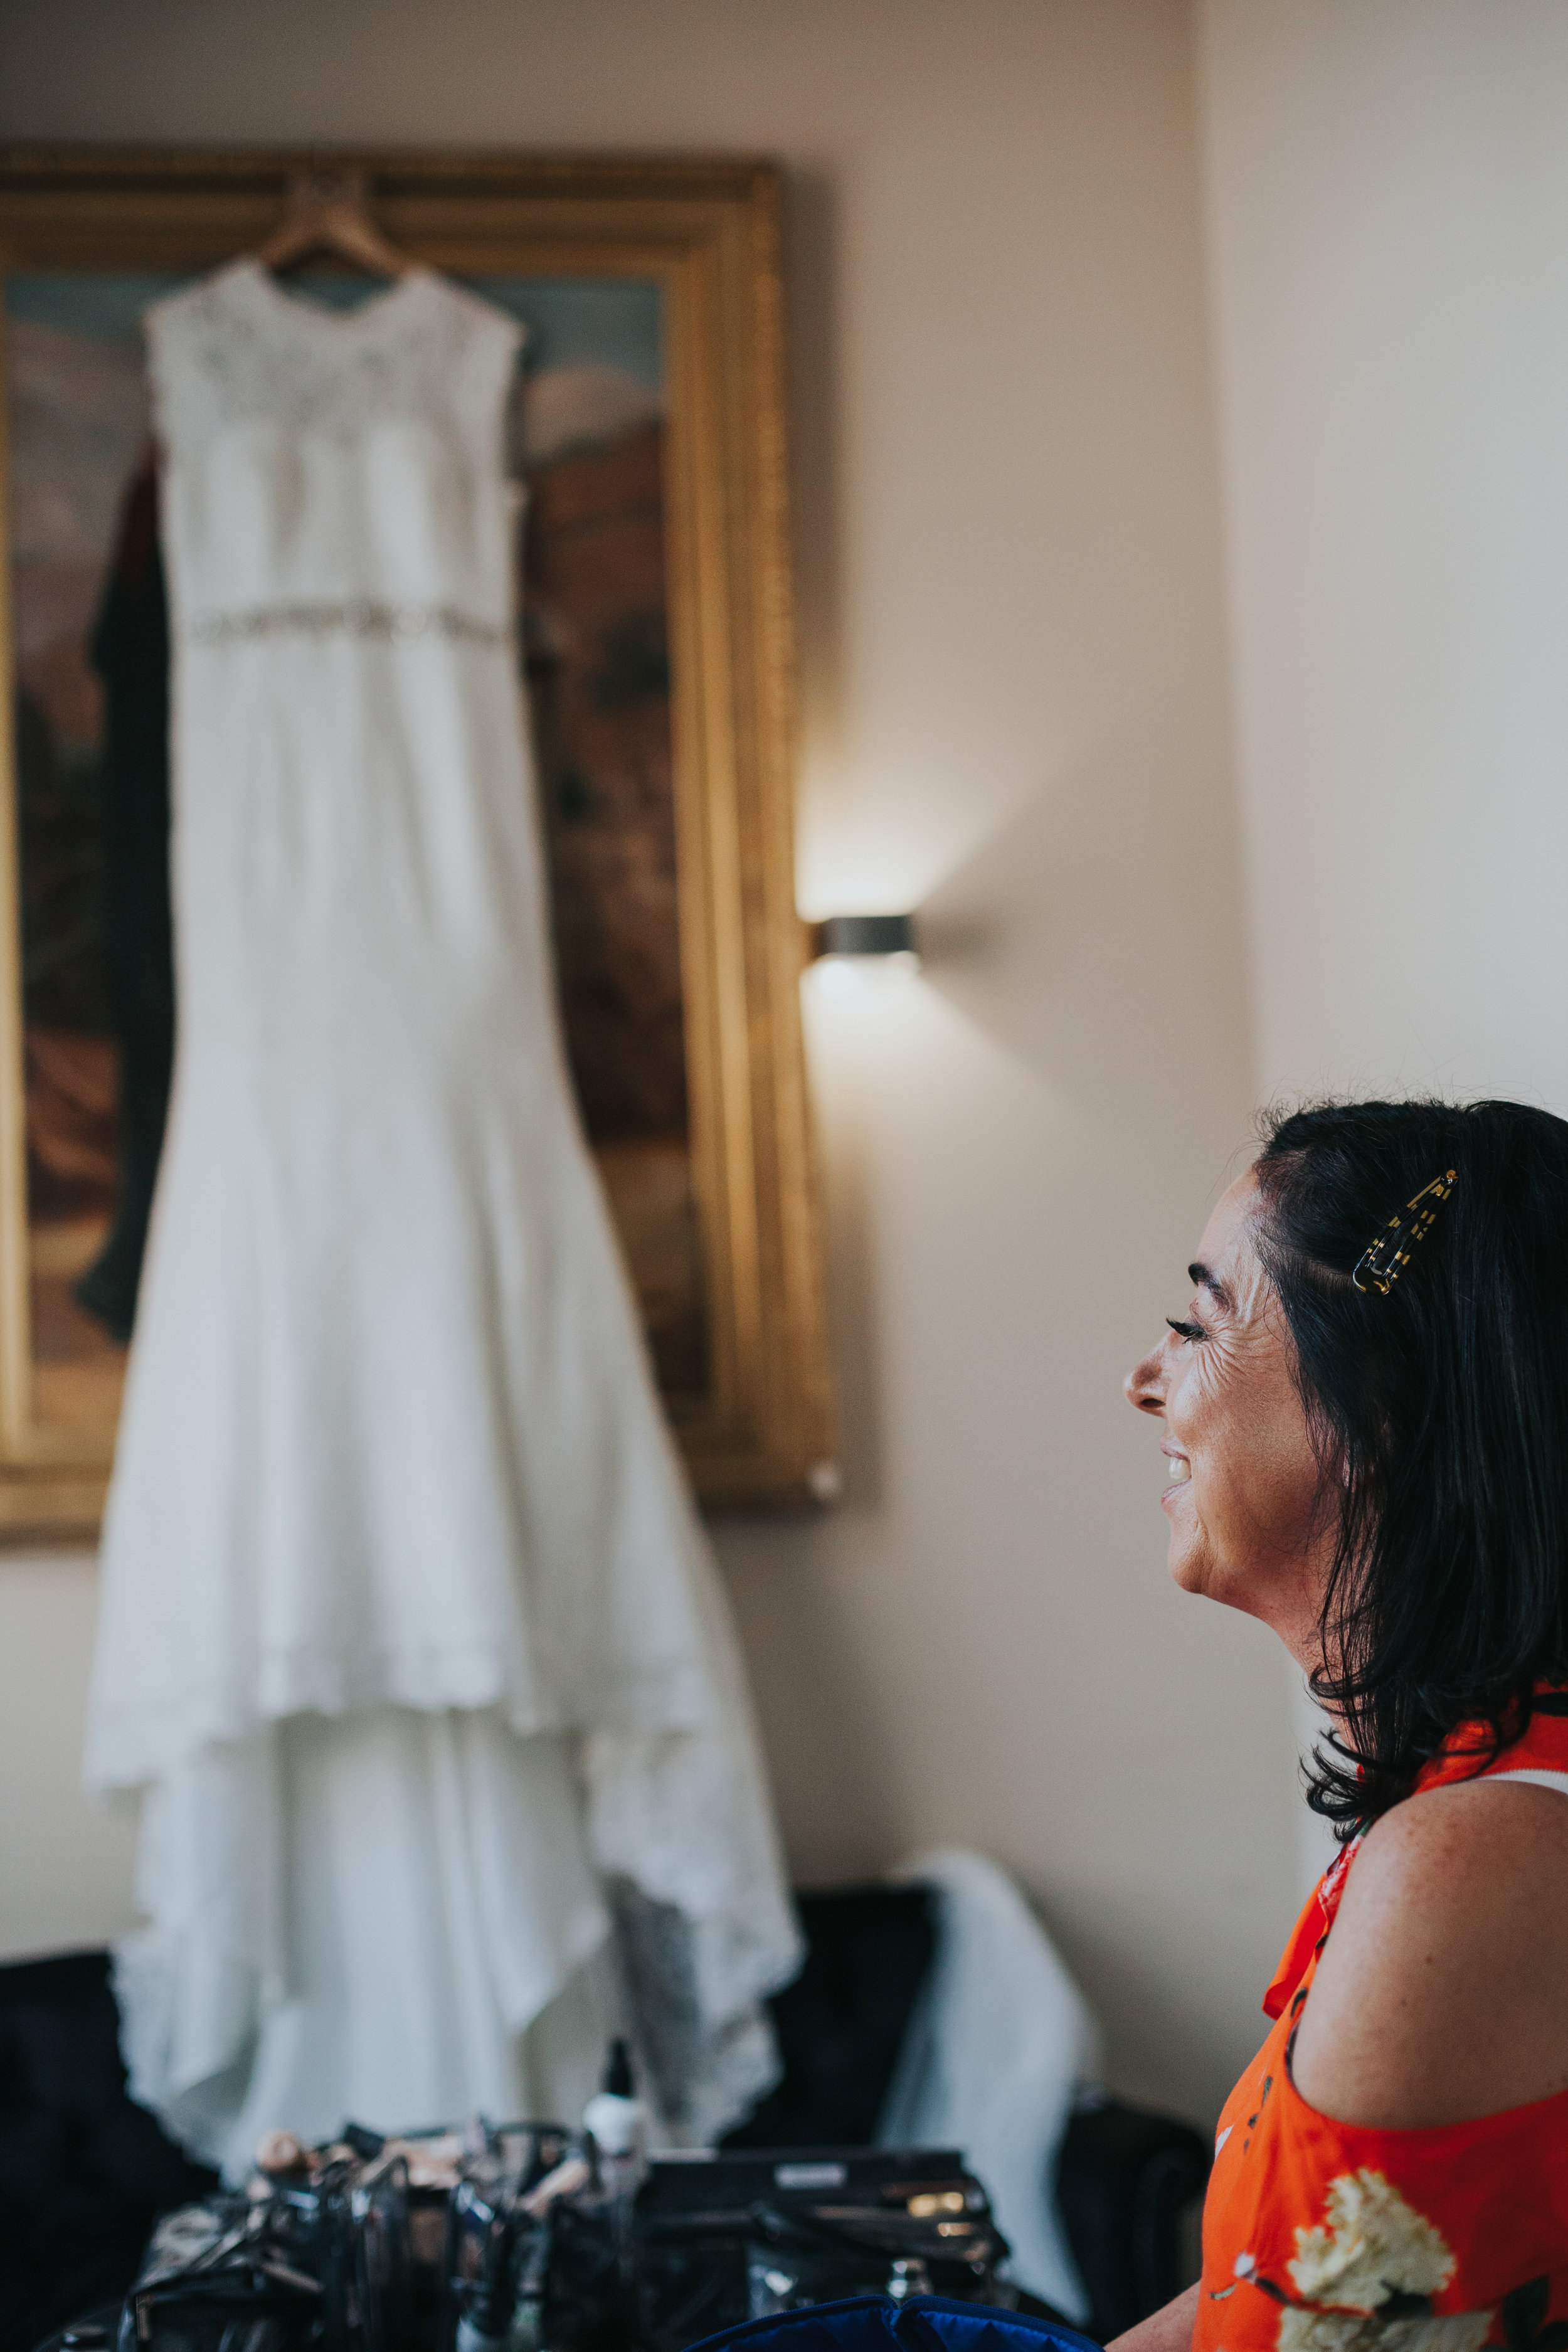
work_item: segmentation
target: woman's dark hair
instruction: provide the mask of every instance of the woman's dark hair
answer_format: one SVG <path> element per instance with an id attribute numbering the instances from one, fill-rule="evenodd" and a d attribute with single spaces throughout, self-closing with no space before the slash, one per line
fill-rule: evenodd
<path id="1" fill-rule="evenodd" d="M 1256 1171 L 1263 1200 L 1258 1245 L 1294 1338 L 1300 1386 L 1339 1527 L 1322 1616 L 1325 1661 L 1312 1685 L 1343 1725 L 1312 1757 L 1308 1801 L 1347 1835 L 1409 1795 L 1421 1767 L 1460 1724 L 1483 1723 L 1489 1756 L 1524 1732 L 1538 1682 L 1568 1679 L 1568 1122 L 1519 1103 L 1373 1102 L 1319 1105 L 1270 1118 Z M 1381 1226 L 1449 1168 L 1458 1181 L 1389 1293 L 1357 1288 L 1351 1272 Z"/>

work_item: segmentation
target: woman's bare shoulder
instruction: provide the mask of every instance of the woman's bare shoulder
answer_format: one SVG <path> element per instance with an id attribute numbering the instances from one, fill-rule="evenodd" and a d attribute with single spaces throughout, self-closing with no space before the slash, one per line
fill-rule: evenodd
<path id="1" fill-rule="evenodd" d="M 1529 2103 L 1568 2087 L 1568 1978 L 1560 1957 L 1568 1945 L 1568 1798 L 1554 1790 L 1495 1778 L 1426 1790 L 1377 1822 L 1358 1853 L 1296 2038 L 1291 2076 L 1302 2096 L 1323 2115 L 1368 2127 L 1411 2128 L 1458 2121 Z"/>

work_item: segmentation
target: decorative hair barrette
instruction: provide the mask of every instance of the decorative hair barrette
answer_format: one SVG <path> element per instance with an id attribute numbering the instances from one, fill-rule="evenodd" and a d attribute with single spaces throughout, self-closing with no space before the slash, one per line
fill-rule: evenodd
<path id="1" fill-rule="evenodd" d="M 1451 1168 L 1426 1184 L 1373 1238 L 1352 1270 L 1352 1280 L 1363 1294 L 1373 1288 L 1386 1297 L 1410 1260 L 1414 1245 L 1425 1237 L 1457 1182 L 1458 1171 Z"/>

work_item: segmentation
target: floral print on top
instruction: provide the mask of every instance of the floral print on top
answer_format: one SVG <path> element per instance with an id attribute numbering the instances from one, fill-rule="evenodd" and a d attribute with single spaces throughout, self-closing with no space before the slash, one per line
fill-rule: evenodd
<path id="1" fill-rule="evenodd" d="M 1344 1848 L 1303 1909 L 1263 2007 L 1277 2022 L 1222 2111 L 1204 2219 L 1204 2264 L 1194 2352 L 1478 2352 L 1487 2344 L 1515 2352 L 1568 2352 L 1568 2092 L 1485 2117 L 1427 2129 L 1374 2130 L 1336 2122 L 1310 2108 L 1293 2087 L 1289 2049 L 1358 1848 Z M 1568 1691 L 1538 1692 L 1529 1733 L 1480 1771 L 1475 1749 L 1485 1735 L 1467 1727 L 1422 1771 L 1417 1788 L 1510 1772 L 1568 1779 Z"/>

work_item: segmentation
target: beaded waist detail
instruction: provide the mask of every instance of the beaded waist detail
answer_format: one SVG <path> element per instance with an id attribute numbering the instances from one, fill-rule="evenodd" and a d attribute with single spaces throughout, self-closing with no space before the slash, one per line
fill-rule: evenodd
<path id="1" fill-rule="evenodd" d="M 206 646 L 283 636 L 322 638 L 342 635 L 397 645 L 435 637 L 506 648 L 514 642 L 514 631 L 447 604 L 387 604 L 366 600 L 334 603 L 305 603 L 197 614 L 185 632 L 191 644 Z"/>

